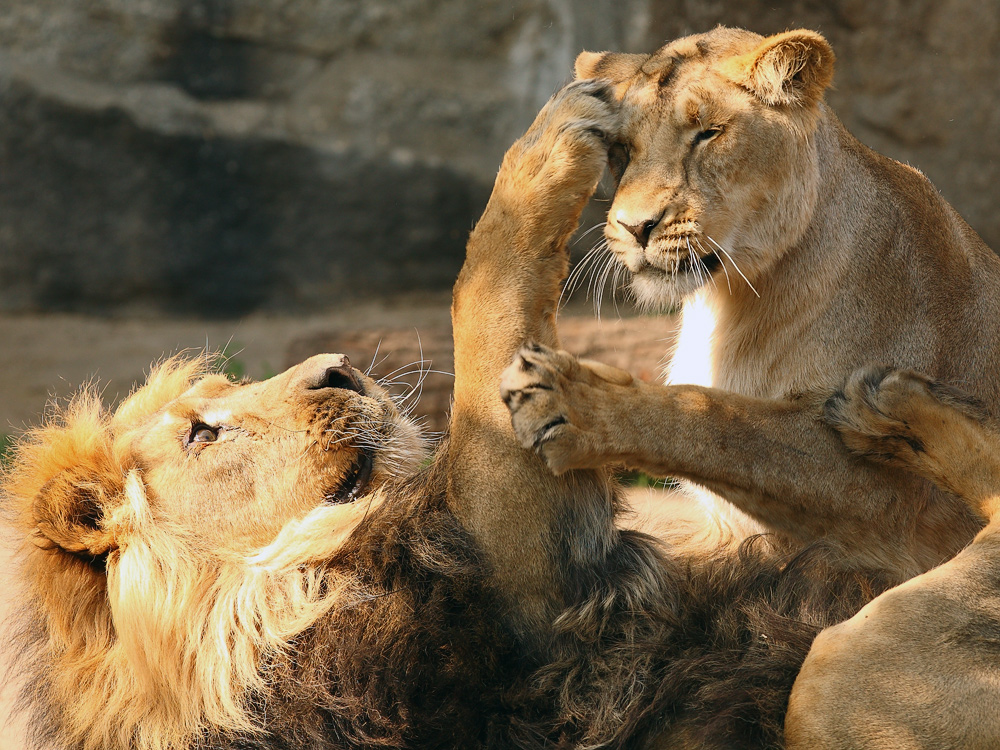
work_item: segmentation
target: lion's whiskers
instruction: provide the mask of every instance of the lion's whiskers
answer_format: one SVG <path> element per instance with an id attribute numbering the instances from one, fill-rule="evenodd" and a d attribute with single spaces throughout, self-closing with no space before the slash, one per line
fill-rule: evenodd
<path id="1" fill-rule="evenodd" d="M 583 279 L 589 276 L 592 282 L 588 286 L 588 297 L 593 283 L 593 275 L 599 265 L 598 261 L 601 255 L 607 248 L 607 240 L 602 238 L 584 256 L 575 266 L 565 282 L 557 304 L 557 309 L 561 309 L 564 303 L 568 301 Z"/>
<path id="2" fill-rule="evenodd" d="M 735 269 L 753 292 L 759 299 L 760 295 L 746 276 L 739 267 L 729 252 L 723 247 L 713 238 L 709 235 L 705 235 L 707 239 L 717 247 L 733 265 Z M 720 261 L 724 260 L 720 256 Z"/>
<path id="3" fill-rule="evenodd" d="M 371 361 L 368 367 L 364 372 L 365 376 L 371 377 L 371 374 L 375 367 L 385 361 L 389 355 L 385 355 L 381 360 L 378 360 L 378 356 L 382 345 L 382 339 L 380 338 L 376 345 L 376 348 Z"/>

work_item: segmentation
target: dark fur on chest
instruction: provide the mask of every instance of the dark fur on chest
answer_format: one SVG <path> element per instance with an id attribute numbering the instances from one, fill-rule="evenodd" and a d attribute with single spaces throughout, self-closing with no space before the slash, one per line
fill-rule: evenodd
<path id="1" fill-rule="evenodd" d="M 775 556 L 760 539 L 745 542 L 738 555 L 694 562 L 662 556 L 652 539 L 623 531 L 620 545 L 599 565 L 565 570 L 565 585 L 575 601 L 558 620 L 545 664 L 530 660 L 505 624 L 504 606 L 476 546 L 445 506 L 439 476 L 433 471 L 398 492 L 366 520 L 332 563 L 349 572 L 352 582 L 343 605 L 299 637 L 289 658 L 266 666 L 274 692 L 256 705 L 267 734 L 207 741 L 204 747 L 252 750 L 354 748 L 534 748 L 579 746 L 640 747 L 654 737 L 676 738 L 677 747 L 780 749 L 785 706 L 793 681 L 815 635 L 823 627 L 846 618 L 890 584 L 875 574 L 837 572 L 833 553 L 817 546 L 794 556 Z"/>
<path id="2" fill-rule="evenodd" d="M 561 733 L 567 746 L 642 747 L 656 737 L 657 745 L 681 748 L 771 750 L 782 748 L 784 718 L 791 687 L 813 640 L 822 628 L 845 619 L 894 583 L 876 571 L 843 571 L 834 552 L 818 544 L 791 555 L 776 555 L 762 537 L 752 537 L 734 554 L 709 560 L 661 559 L 656 574 L 664 577 L 667 596 L 645 602 L 640 611 L 620 596 L 616 605 L 602 610 L 591 605 L 596 601 L 612 602 L 611 588 L 624 588 L 615 578 L 639 576 L 639 566 L 618 560 L 604 575 L 579 570 L 580 583 L 592 582 L 575 610 L 575 620 L 556 637 L 555 658 L 539 670 L 539 681 L 560 704 Z M 635 550 L 651 543 L 639 534 L 623 533 L 624 560 L 638 560 Z"/>
<path id="3" fill-rule="evenodd" d="M 352 579 L 341 605 L 297 639 L 289 658 L 266 666 L 274 692 L 258 703 L 257 712 L 268 731 L 263 735 L 207 743 L 211 747 L 312 750 L 334 748 L 505 748 L 537 745 L 530 733 L 546 723 L 540 703 L 528 697 L 522 687 L 535 665 L 525 660 L 507 628 L 498 597 L 488 584 L 487 571 L 472 540 L 444 505 L 440 479 L 434 470 L 399 489 L 362 524 L 331 564 L 342 568 Z"/>

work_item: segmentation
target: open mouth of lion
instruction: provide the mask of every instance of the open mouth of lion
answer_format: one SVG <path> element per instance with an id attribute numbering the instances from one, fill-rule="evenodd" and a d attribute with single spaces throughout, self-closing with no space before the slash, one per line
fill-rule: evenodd
<path id="1" fill-rule="evenodd" d="M 324 502 L 328 504 L 348 504 L 352 503 L 362 496 L 370 483 L 372 477 L 374 462 L 374 455 L 368 450 L 359 451 L 358 457 L 342 482 L 332 491 L 324 494 Z"/>

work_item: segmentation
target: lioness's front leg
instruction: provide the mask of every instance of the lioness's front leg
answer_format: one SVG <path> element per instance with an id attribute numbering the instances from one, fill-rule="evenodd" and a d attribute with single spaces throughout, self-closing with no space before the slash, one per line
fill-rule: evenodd
<path id="1" fill-rule="evenodd" d="M 935 541 L 940 558 L 914 561 L 911 546 L 919 497 L 929 497 L 929 486 L 904 472 L 871 464 L 854 457 L 823 419 L 824 394 L 805 395 L 795 400 L 760 399 L 700 386 L 665 386 L 643 383 L 602 364 L 598 369 L 565 353 L 538 346 L 522 349 L 504 376 L 503 389 L 521 445 L 535 449 L 554 471 L 620 464 L 659 476 L 673 476 L 696 481 L 763 522 L 768 528 L 803 542 L 825 537 L 856 553 L 853 559 L 863 565 L 895 567 L 907 576 L 940 562 L 962 546 L 956 535 L 972 536 L 968 524 L 942 524 Z"/>
<path id="2" fill-rule="evenodd" d="M 504 591 L 518 593 L 512 607 L 527 630 L 543 629 L 560 606 L 559 533 L 606 534 L 612 531 L 610 492 L 599 474 L 582 474 L 571 481 L 554 477 L 539 459 L 518 446 L 499 392 L 500 373 L 527 338 L 556 345 L 555 313 L 562 281 L 569 267 L 566 243 L 578 223 L 580 212 L 595 188 L 606 161 L 606 143 L 617 127 L 617 112 L 607 85 L 594 81 L 578 81 L 558 92 L 539 114 L 531 128 L 506 154 L 487 208 L 469 239 L 466 261 L 455 286 L 452 311 L 455 345 L 455 386 L 448 454 L 449 504 L 485 550 Z M 565 523 L 569 511 L 578 514 L 599 513 L 591 522 Z M 592 498 L 592 506 L 581 500 L 574 505 L 573 498 Z"/>

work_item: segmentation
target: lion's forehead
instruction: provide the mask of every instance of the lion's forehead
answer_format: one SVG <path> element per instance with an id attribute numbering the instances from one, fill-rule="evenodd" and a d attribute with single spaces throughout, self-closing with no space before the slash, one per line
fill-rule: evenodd
<path id="1" fill-rule="evenodd" d="M 202 378 L 195 383 L 176 400 L 182 402 L 186 400 L 209 399 L 217 398 L 231 394 L 235 390 L 244 387 L 234 383 L 224 376 L 220 375 L 211 375 Z"/>
<path id="2" fill-rule="evenodd" d="M 165 423 L 195 419 L 210 425 L 224 424 L 246 400 L 251 384 L 235 384 L 223 376 L 212 375 L 200 380 L 177 398 L 165 405 L 161 419 Z"/>

